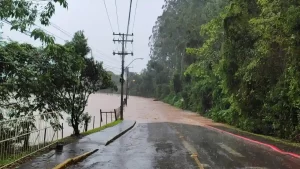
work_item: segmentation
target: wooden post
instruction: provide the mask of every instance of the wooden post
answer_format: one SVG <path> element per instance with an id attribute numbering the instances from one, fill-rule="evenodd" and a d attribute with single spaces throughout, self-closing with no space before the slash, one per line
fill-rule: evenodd
<path id="1" fill-rule="evenodd" d="M 95 116 L 93 116 L 93 130 L 94 128 L 95 120 Z"/>
<path id="2" fill-rule="evenodd" d="M 102 122 L 103 121 L 102 116 L 102 110 L 100 108 L 100 121 Z"/>
<path id="3" fill-rule="evenodd" d="M 117 120 L 116 109 L 114 109 L 115 119 L 116 122 Z"/>
<path id="4" fill-rule="evenodd" d="M 111 114 L 111 123 L 112 121 L 112 113 L 114 112 L 109 113 Z"/>
<path id="5" fill-rule="evenodd" d="M 63 138 L 63 132 L 64 126 L 63 128 L 63 124 L 62 122 L 62 127 L 61 138 Z"/>
<path id="6" fill-rule="evenodd" d="M 105 113 L 106 115 L 106 125 L 107 123 L 107 112 Z"/>

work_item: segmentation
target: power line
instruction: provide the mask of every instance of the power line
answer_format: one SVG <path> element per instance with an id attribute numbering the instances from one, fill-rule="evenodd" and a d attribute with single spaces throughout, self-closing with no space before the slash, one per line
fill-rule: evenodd
<path id="1" fill-rule="evenodd" d="M 56 29 L 60 31 L 69 37 L 72 38 L 72 35 L 71 34 L 60 27 L 52 22 L 50 22 L 50 25 L 54 27 Z"/>
<path id="2" fill-rule="evenodd" d="M 105 66 L 109 68 L 114 69 L 120 72 L 121 72 L 121 68 L 115 67 L 109 65 L 103 64 Z"/>
<path id="3" fill-rule="evenodd" d="M 19 30 L 15 30 L 22 33 L 28 36 L 31 36 L 31 32 L 27 30 L 23 31 L 23 32 Z M 1 21 L 7 24 L 12 25 L 12 23 L 6 20 L 3 20 Z"/>
<path id="4" fill-rule="evenodd" d="M 95 57 L 104 61 L 109 62 L 112 64 L 116 64 L 116 62 L 112 62 L 111 60 L 107 60 L 107 58 L 105 57 L 101 57 L 97 55 Z M 99 53 L 97 51 L 94 52 Z M 101 53 L 100 55 L 102 55 Z M 111 58 L 110 56 L 109 58 Z M 117 62 L 118 62 L 118 61 L 117 60 Z"/>
<path id="5" fill-rule="evenodd" d="M 52 34 L 52 35 L 57 37 L 65 41 L 66 41 L 66 40 L 52 33 L 53 32 L 48 31 L 37 25 L 35 26 L 40 27 L 38 28 L 42 29 L 50 34 Z M 109 62 L 114 65 L 117 63 L 111 62 L 113 61 L 108 60 L 103 57 L 95 56 L 98 58 L 102 60 L 106 60 L 104 61 Z M 26 30 L 25 32 L 21 32 L 22 31 L 16 30 L 18 31 L 22 33 L 23 33 L 28 36 L 31 36 L 30 33 L 31 35 L 31 32 Z M 9 21 L 3 20 L 3 22 L 8 24 L 11 25 L 12 25 Z M 99 52 L 101 55 L 105 55 L 103 53 Z M 114 58 L 108 57 L 109 58 L 113 59 Z M 114 60 L 117 62 L 120 62 L 118 61 Z M 67 32 L 66 30 L 65 32 Z M 97 50 L 96 52 L 98 52 Z"/>
<path id="6" fill-rule="evenodd" d="M 132 33 L 134 30 L 135 23 L 136 15 L 136 14 L 138 3 L 139 0 L 136 0 L 136 4 L 134 18 L 133 22 Z"/>
<path id="7" fill-rule="evenodd" d="M 130 0 L 129 14 L 128 19 L 127 29 L 126 40 L 127 41 L 129 30 L 130 22 L 131 14 L 132 4 L 132 0 Z M 128 43 L 125 43 L 125 48 L 127 44 Z"/>
<path id="8" fill-rule="evenodd" d="M 68 41 L 66 39 L 62 38 L 59 36 L 58 36 L 51 32 L 43 28 L 42 27 L 35 24 L 34 25 L 43 30 L 46 32 L 47 32 L 52 35 L 52 36 L 57 37 L 62 40 L 64 41 Z"/>
<path id="9" fill-rule="evenodd" d="M 50 24 L 56 29 L 60 31 L 66 35 L 72 38 L 72 37 L 71 33 L 70 33 L 57 25 L 55 23 L 51 22 Z M 96 48 L 91 46 L 93 48 L 92 50 L 97 52 L 98 53 L 103 56 L 107 56 L 106 57 L 111 59 L 116 62 L 120 62 L 116 60 L 115 59 L 108 56 L 108 54 L 106 54 L 100 50 Z M 112 61 L 105 60 L 114 64 L 116 63 L 110 62 Z M 103 58 L 102 60 L 104 60 L 104 58 L 105 57 L 100 57 Z M 100 58 L 99 55 L 98 58 Z"/>
<path id="10" fill-rule="evenodd" d="M 112 32 L 114 32 L 113 29 L 110 18 L 108 12 L 105 0 L 103 0 L 106 11 L 107 16 L 109 21 L 110 27 Z"/>
<path id="11" fill-rule="evenodd" d="M 58 36 L 51 32 L 45 29 L 38 25 L 34 24 L 32 24 L 39 28 L 43 30 L 49 34 L 51 34 L 51 35 L 60 39 L 64 41 L 66 41 L 66 40 L 62 38 L 59 36 Z M 19 30 L 16 30 L 28 36 L 32 36 L 31 35 L 32 32 L 31 32 L 27 30 L 26 30 L 23 32 Z M 11 22 L 6 20 L 2 20 L 3 22 L 8 24 L 11 25 L 13 24 Z"/>
<path id="12" fill-rule="evenodd" d="M 115 1 L 116 13 L 117 19 L 118 31 L 120 32 L 119 22 L 118 13 L 117 3 L 116 0 Z"/>

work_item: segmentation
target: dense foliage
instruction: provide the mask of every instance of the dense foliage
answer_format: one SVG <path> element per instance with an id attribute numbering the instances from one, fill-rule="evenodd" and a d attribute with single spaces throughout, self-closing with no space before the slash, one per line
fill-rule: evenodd
<path id="1" fill-rule="evenodd" d="M 300 45 L 300 2 L 293 0 L 256 0 L 252 1 L 242 0 L 165 0 L 164 10 L 162 15 L 157 18 L 149 44 L 151 48 L 150 59 L 146 69 L 139 75 L 132 76 L 135 82 L 131 87 L 132 94 L 148 97 L 155 97 L 181 108 L 193 110 L 220 122 L 224 122 L 254 132 L 299 141 L 300 127 L 300 67 L 299 63 Z"/>
<path id="2" fill-rule="evenodd" d="M 10 24 L 12 30 L 16 30 L 31 36 L 35 39 L 38 39 L 47 44 L 54 43 L 55 39 L 54 37 L 44 32 L 39 26 L 40 25 L 49 26 L 51 17 L 55 14 L 55 4 L 58 4 L 64 8 L 68 8 L 68 4 L 66 0 L 33 1 L 25 0 L 0 0 L 0 25 L 1 21 L 5 23 Z M 29 28 L 33 28 L 33 31 L 29 31 Z M 39 19 L 39 22 L 36 21 Z"/>
<path id="3" fill-rule="evenodd" d="M 1 109 L 0 116 L 0 120 L 12 118 L 17 118 L 21 116 L 29 116 L 39 113 L 44 114 L 52 111 L 51 117 L 47 117 L 54 124 L 59 118 L 64 118 L 60 112 L 70 115 L 69 121 L 74 130 L 75 134 L 79 134 L 79 125 L 83 122 L 84 110 L 90 94 L 107 88 L 114 87 L 110 74 L 104 70 L 102 64 L 87 56 L 90 50 L 87 44 L 87 40 L 82 31 L 75 33 L 74 38 L 69 42 L 64 45 L 50 44 L 43 48 L 37 48 L 29 44 L 22 44 L 15 42 L 3 43 L 0 47 L 0 102 Z"/>

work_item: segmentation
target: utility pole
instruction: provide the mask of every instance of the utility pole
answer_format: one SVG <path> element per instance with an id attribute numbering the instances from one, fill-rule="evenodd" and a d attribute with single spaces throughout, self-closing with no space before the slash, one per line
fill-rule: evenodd
<path id="1" fill-rule="evenodd" d="M 113 33 L 114 36 L 118 36 L 122 38 L 117 40 L 113 39 L 113 42 L 117 42 L 122 43 L 122 51 L 120 52 L 113 52 L 113 55 L 121 55 L 122 59 L 121 75 L 120 79 L 121 85 L 121 101 L 120 112 L 121 120 L 125 119 L 124 118 L 123 115 L 124 99 L 123 101 L 124 85 L 124 60 L 126 55 L 131 54 L 133 57 L 133 53 L 132 52 L 130 53 L 125 52 L 125 44 L 128 42 L 133 42 L 133 40 L 127 40 L 128 35 L 129 36 L 133 36 L 133 34 L 123 34 L 119 33 L 117 34 Z M 126 36 L 126 40 L 125 38 Z"/>
<path id="2" fill-rule="evenodd" d="M 129 88 L 129 67 L 127 67 L 126 70 L 126 77 L 127 75 L 126 80 L 126 107 L 127 105 L 128 100 Z"/>

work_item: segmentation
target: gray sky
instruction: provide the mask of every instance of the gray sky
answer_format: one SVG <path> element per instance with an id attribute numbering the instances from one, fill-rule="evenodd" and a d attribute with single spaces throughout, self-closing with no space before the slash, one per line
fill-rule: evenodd
<path id="1" fill-rule="evenodd" d="M 73 35 L 77 30 L 84 30 L 85 34 L 88 38 L 88 42 L 93 52 L 93 56 L 98 60 L 103 61 L 106 68 L 114 72 L 119 74 L 121 65 L 120 56 L 116 55 L 112 55 L 113 50 L 116 50 L 118 46 L 112 42 L 113 37 L 112 33 L 106 12 L 103 0 L 68 0 L 68 10 L 57 5 L 55 15 L 52 17 L 51 22 L 57 25 L 64 30 Z M 132 46 L 129 42 L 127 45 L 128 51 L 133 51 L 135 56 L 127 55 L 125 61 L 125 66 L 130 63 L 132 59 L 141 57 L 145 60 L 137 60 L 130 65 L 134 67 L 130 71 L 139 72 L 146 67 L 149 57 L 148 37 L 152 34 L 152 29 L 158 16 L 162 14 L 162 6 L 165 0 L 138 0 L 134 29 L 133 32 L 135 34 L 133 38 L 134 42 Z M 128 18 L 130 0 L 116 0 L 118 10 L 120 33 L 126 33 Z M 10 27 L 4 23 L 3 30 L 3 39 L 8 37 L 15 41 L 25 42 L 37 45 L 41 45 L 40 41 L 35 41 L 27 36 L 15 31 L 10 31 Z M 115 0 L 105 0 L 114 32 L 119 33 L 116 14 Z M 62 38 L 62 39 L 56 37 L 56 43 L 64 43 L 64 40 L 68 40 L 72 39 L 52 26 L 45 28 L 52 33 Z M 135 9 L 137 0 L 133 0 L 130 29 L 129 33 L 132 33 Z M 119 50 L 122 48 L 119 45 Z"/>

